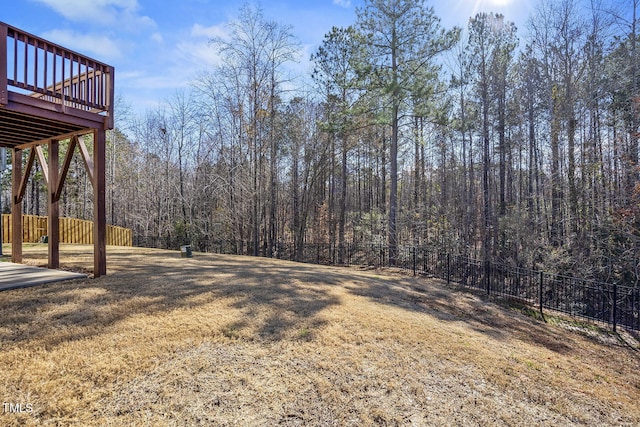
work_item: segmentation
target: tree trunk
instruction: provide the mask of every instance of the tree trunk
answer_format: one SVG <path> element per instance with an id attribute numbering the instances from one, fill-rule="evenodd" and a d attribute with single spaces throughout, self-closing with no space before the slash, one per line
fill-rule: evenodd
<path id="1" fill-rule="evenodd" d="M 341 192 L 339 217 L 338 238 L 338 263 L 343 264 L 345 237 L 346 212 L 347 200 L 347 138 L 345 134 L 341 136 L 342 147 L 341 152 L 342 152 L 341 171 Z"/>

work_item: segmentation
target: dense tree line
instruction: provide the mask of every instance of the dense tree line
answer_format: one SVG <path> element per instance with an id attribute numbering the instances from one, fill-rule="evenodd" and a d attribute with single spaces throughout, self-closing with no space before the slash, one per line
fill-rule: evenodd
<path id="1" fill-rule="evenodd" d="M 244 5 L 237 20 L 229 23 L 229 39 L 211 39 L 211 49 L 222 57 L 221 66 L 202 71 L 189 90 L 180 91 L 157 108 L 140 115 L 121 114 L 118 128 L 108 136 L 108 217 L 113 224 L 133 228 L 134 234 L 172 245 L 189 242 L 202 250 L 217 239 L 234 241 L 255 255 L 273 256 L 279 244 L 290 244 L 299 255 L 307 243 L 330 244 L 338 249 L 351 242 L 388 244 L 392 262 L 397 246 L 418 245 L 516 265 L 636 285 L 640 277 L 640 193 L 638 155 L 640 112 L 637 0 L 611 1 L 543 0 L 520 31 L 505 16 L 484 12 L 470 18 L 467 29 L 444 29 L 426 0 L 366 0 L 352 27 L 331 29 L 311 59 L 314 69 L 312 76 L 292 76 L 289 71 L 302 50 L 289 27 L 268 19 L 261 9 Z M 92 208 L 82 164 L 74 163 L 62 206 L 66 215 L 90 217 Z M 24 204 L 27 212 L 42 213 L 46 206 L 37 168 Z"/>

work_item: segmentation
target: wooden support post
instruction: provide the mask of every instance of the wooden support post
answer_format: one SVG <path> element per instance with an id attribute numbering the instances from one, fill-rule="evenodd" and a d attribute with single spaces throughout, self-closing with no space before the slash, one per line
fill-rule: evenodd
<path id="1" fill-rule="evenodd" d="M 58 191 L 59 157 L 59 141 L 52 139 L 49 143 L 49 156 L 48 163 L 49 167 L 48 198 L 49 202 L 48 217 L 48 267 L 52 269 L 58 269 L 60 264 L 59 249 L 59 198 L 55 197 Z"/>
<path id="2" fill-rule="evenodd" d="M 106 274 L 106 212 L 105 185 L 106 156 L 105 153 L 106 141 L 105 128 L 95 129 L 93 134 L 94 138 L 94 186 L 93 184 L 94 193 L 94 277 L 98 277 Z"/>
<path id="3" fill-rule="evenodd" d="M 7 72 L 8 68 L 7 47 L 7 27 L 5 23 L 0 23 L 0 106 L 8 105 L 8 89 Z"/>
<path id="4" fill-rule="evenodd" d="M 14 148 L 13 152 L 12 171 L 12 217 L 11 221 L 12 245 L 12 262 L 17 263 L 22 263 L 22 242 L 23 238 L 22 225 L 22 201 L 19 195 L 22 176 L 22 150 L 18 148 Z"/>
<path id="5" fill-rule="evenodd" d="M 109 77 L 106 79 L 107 87 L 107 104 L 108 112 L 106 121 L 105 126 L 106 129 L 114 129 L 114 116 L 115 94 L 114 84 L 115 78 L 115 71 L 114 67 L 108 67 L 108 73 Z"/>

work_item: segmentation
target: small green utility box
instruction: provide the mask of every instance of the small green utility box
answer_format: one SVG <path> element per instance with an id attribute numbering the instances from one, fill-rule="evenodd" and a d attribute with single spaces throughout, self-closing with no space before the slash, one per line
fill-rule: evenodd
<path id="1" fill-rule="evenodd" d="M 180 247 L 181 251 L 181 257 L 184 258 L 192 258 L 192 250 L 191 245 L 184 245 Z"/>

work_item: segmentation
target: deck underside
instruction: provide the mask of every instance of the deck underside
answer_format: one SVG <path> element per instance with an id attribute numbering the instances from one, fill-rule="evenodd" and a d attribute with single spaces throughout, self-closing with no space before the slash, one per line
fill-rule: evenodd
<path id="1" fill-rule="evenodd" d="M 17 146 L 23 146 L 36 145 L 52 139 L 65 139 L 75 134 L 81 133 L 91 129 L 103 128 L 104 115 L 82 111 L 16 93 L 9 92 L 9 102 L 6 106 L 0 107 L 0 147 L 13 148 Z"/>

